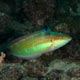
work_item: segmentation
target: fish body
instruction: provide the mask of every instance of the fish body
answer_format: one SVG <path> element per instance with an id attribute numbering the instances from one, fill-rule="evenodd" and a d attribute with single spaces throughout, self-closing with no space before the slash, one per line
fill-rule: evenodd
<path id="1" fill-rule="evenodd" d="M 9 44 L 10 53 L 15 56 L 25 59 L 31 59 L 36 58 L 40 56 L 44 53 L 46 54 L 46 52 L 53 51 L 63 46 L 69 42 L 69 40 L 70 42 L 72 38 L 69 36 L 65 34 L 57 32 L 53 32 L 49 30 L 50 31 L 43 30 L 42 31 L 38 31 L 28 36 L 24 36 L 14 40 L 11 42 Z"/>

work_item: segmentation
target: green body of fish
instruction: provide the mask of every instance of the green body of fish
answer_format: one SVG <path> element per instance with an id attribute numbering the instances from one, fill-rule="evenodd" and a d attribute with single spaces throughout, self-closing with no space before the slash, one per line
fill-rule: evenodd
<path id="1" fill-rule="evenodd" d="M 44 53 L 51 51 L 53 51 L 63 46 L 68 43 L 71 39 L 71 37 L 65 34 L 63 34 L 58 32 L 54 32 L 48 31 L 50 32 L 43 30 L 41 31 L 39 31 L 32 34 L 28 36 L 24 36 L 14 40 L 15 41 L 10 42 L 9 46 L 10 52 L 12 55 L 25 59 L 31 59 L 36 58 L 40 56 Z"/>

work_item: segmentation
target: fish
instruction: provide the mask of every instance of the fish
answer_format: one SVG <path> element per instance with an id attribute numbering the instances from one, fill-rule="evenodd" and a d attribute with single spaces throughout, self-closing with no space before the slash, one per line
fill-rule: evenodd
<path id="1" fill-rule="evenodd" d="M 62 47 L 72 40 L 72 37 L 66 34 L 59 32 L 54 32 L 49 29 L 48 30 L 46 29 L 47 30 L 42 30 L 34 32 L 33 33 L 29 35 L 25 35 L 21 37 L 17 38 L 9 43 L 9 47 L 8 47 L 10 51 L 11 55 L 24 59 L 27 59 L 28 60 L 37 58 L 43 55 L 44 54 L 48 53 L 46 52 L 54 51 L 60 48 L 61 47 Z"/>

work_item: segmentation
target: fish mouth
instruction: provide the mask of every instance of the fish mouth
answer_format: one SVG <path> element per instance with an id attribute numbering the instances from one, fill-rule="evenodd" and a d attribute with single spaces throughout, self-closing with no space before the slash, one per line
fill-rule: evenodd
<path id="1" fill-rule="evenodd" d="M 64 45 L 68 43 L 72 40 L 72 37 L 71 36 L 67 36 L 66 38 L 62 40 L 62 44 Z"/>
<path id="2" fill-rule="evenodd" d="M 66 39 L 68 42 L 72 40 L 72 37 L 71 36 L 67 36 Z"/>
<path id="3" fill-rule="evenodd" d="M 66 39 L 66 40 L 71 41 L 72 39 L 72 37 L 71 36 L 67 36 Z"/>
<path id="4" fill-rule="evenodd" d="M 63 35 L 59 37 L 61 37 L 61 40 L 70 41 L 72 40 L 72 37 L 66 34 Z"/>
<path id="5" fill-rule="evenodd" d="M 67 36 L 64 37 L 63 41 L 66 43 L 70 42 L 72 39 L 72 37 L 67 35 Z"/>

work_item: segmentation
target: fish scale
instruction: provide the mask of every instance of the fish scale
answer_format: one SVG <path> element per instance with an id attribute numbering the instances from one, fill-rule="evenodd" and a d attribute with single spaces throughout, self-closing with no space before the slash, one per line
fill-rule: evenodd
<path id="1" fill-rule="evenodd" d="M 22 42 L 17 43 L 15 45 L 12 45 L 13 50 L 15 50 L 16 52 L 20 50 L 23 50 L 24 49 L 25 50 L 26 49 L 26 50 L 29 50 L 29 49 L 33 51 L 33 48 L 37 48 L 37 46 L 41 45 L 42 46 L 42 44 L 46 44 L 46 43 L 52 43 L 50 42 L 50 39 L 47 39 L 44 37 L 42 39 L 40 38 L 40 39 L 38 38 L 39 40 L 36 39 L 35 40 L 33 40 L 32 41 L 30 40 L 30 41 L 25 40 L 25 42 L 22 41 Z M 45 47 L 43 47 L 43 50 Z M 28 53 L 30 53 L 28 52 Z M 41 39 L 41 40 L 40 39 Z M 39 40 L 40 40 L 40 41 Z M 37 51 L 37 50 L 36 50 Z"/>
<path id="2" fill-rule="evenodd" d="M 28 36 L 24 36 L 16 39 L 9 43 L 9 48 L 12 55 L 23 58 L 28 59 L 36 58 L 42 55 L 42 54 L 47 52 L 50 51 L 57 49 L 63 46 L 69 42 L 72 38 L 69 36 L 65 34 L 58 32 L 53 32 L 49 30 L 49 33 L 47 29 L 47 31 L 43 30 L 41 31 L 34 32 L 33 34 L 32 34 Z"/>

